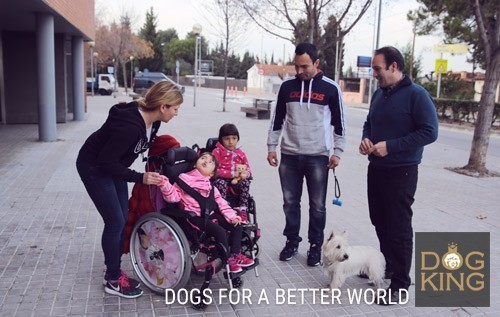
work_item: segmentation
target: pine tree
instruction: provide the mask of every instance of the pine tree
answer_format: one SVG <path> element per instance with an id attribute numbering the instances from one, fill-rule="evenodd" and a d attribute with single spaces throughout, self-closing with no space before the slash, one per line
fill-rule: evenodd
<path id="1" fill-rule="evenodd" d="M 239 71 L 237 78 L 240 79 L 247 79 L 247 70 L 251 68 L 252 66 L 256 64 L 256 60 L 254 56 L 252 55 L 247 51 L 246 51 L 240 64 Z"/>
<path id="2" fill-rule="evenodd" d="M 157 25 L 157 17 L 154 13 L 152 6 L 146 14 L 146 20 L 144 24 L 139 33 L 140 38 L 150 42 L 152 45 L 154 53 L 153 57 L 139 60 L 139 64 L 140 68 L 144 69 L 148 69 L 150 71 L 163 71 L 164 66 L 163 59 L 163 55 L 161 43 L 156 29 Z"/>

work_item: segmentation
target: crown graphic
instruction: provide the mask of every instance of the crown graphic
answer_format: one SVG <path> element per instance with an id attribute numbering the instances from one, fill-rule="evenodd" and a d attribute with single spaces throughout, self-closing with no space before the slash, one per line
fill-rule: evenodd
<path id="1" fill-rule="evenodd" d="M 456 252 L 457 250 L 458 244 L 454 242 L 452 242 L 448 244 L 448 252 Z"/>

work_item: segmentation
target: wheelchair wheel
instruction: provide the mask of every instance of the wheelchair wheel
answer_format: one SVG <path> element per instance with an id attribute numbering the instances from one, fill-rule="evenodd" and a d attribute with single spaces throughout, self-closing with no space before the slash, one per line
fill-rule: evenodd
<path id="1" fill-rule="evenodd" d="M 195 255 L 197 256 L 192 257 L 192 270 L 196 275 L 200 276 L 204 276 L 206 267 L 209 265 L 214 265 L 214 272 L 217 273 L 221 270 L 222 266 L 222 260 L 219 258 L 212 260 L 213 264 L 209 263 L 208 262 L 208 257 L 207 253 L 202 250 Z"/>
<path id="2" fill-rule="evenodd" d="M 176 222 L 171 218 L 165 215 L 156 212 L 149 213 L 140 218 L 134 227 L 132 232 L 130 244 L 130 253 L 133 266 L 136 273 L 141 281 L 150 289 L 154 292 L 160 294 L 165 294 L 165 289 L 170 289 L 177 290 L 184 287 L 188 280 L 190 275 L 191 269 L 190 248 L 189 243 L 184 233 Z"/>

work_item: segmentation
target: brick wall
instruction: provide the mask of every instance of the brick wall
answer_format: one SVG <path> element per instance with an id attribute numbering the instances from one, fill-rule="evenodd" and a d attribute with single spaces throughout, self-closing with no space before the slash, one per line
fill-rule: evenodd
<path id="1" fill-rule="evenodd" d="M 96 38 L 95 37 L 95 0 L 41 0 L 51 7 L 86 35 L 92 39 Z"/>

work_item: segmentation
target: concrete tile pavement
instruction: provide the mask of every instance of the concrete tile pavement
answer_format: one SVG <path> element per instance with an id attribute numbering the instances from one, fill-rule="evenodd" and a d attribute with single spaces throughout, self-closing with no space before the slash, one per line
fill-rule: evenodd
<path id="1" fill-rule="evenodd" d="M 107 96 L 88 97 L 89 109 L 86 121 L 58 125 L 58 142 L 37 143 L 37 125 L 16 125 L 0 126 L 0 270 L 0 316 L 266 316 L 271 315 L 304 316 L 443 316 L 500 315 L 499 239 L 500 211 L 499 178 L 475 179 L 450 172 L 443 167 L 464 165 L 469 152 L 438 142 L 426 148 L 424 160 L 420 168 L 419 182 L 414 209 L 414 231 L 491 231 L 491 307 L 416 308 L 412 286 L 409 304 L 388 307 L 348 303 L 347 288 L 367 288 L 366 281 L 355 277 L 348 280 L 340 298 L 341 303 L 321 304 L 319 296 L 308 293 L 294 305 L 276 305 L 276 289 L 319 288 L 326 286 L 327 281 L 320 268 L 308 268 L 305 263 L 308 244 L 301 244 L 298 255 L 289 262 L 279 262 L 276 258 L 284 243 L 281 192 L 276 169 L 267 164 L 265 143 L 269 120 L 246 119 L 239 108 L 249 97 L 229 100 L 226 113 L 221 111 L 220 91 L 201 88 L 198 95 L 197 108 L 192 107 L 192 94 L 188 88 L 179 116 L 161 127 L 160 133 L 173 134 L 183 145 L 204 144 L 208 136 L 216 136 L 219 126 L 227 122 L 234 122 L 240 130 L 241 143 L 249 157 L 255 176 L 251 191 L 257 203 L 259 222 L 262 232 L 259 277 L 250 272 L 245 275 L 245 288 L 251 290 L 253 302 L 230 305 L 227 301 L 210 306 L 203 312 L 195 311 L 188 305 L 175 304 L 165 305 L 164 298 L 145 290 L 144 296 L 133 300 L 105 295 L 101 282 L 104 267 L 100 241 L 103 224 L 81 183 L 74 166 L 77 153 L 85 138 L 102 124 L 111 105 L 118 100 L 130 100 L 121 94 L 117 99 Z M 349 107 L 346 112 L 348 123 L 348 146 L 337 173 L 341 186 L 344 205 L 339 207 L 328 204 L 327 229 L 349 230 L 351 244 L 363 244 L 377 247 L 377 238 L 368 218 L 366 195 L 366 159 L 356 152 L 362 126 L 353 123 L 367 110 Z M 487 162 L 490 168 L 500 171 L 500 157 L 490 155 Z M 218 275 L 211 286 L 215 290 L 228 286 Z M 262 289 L 269 296 L 269 303 L 256 304 Z M 126 255 L 122 259 L 125 270 L 132 272 L 131 260 Z M 187 288 L 200 284 L 200 279 L 192 277 Z M 331 178 L 328 199 L 333 199 L 333 183 Z M 305 192 L 302 207 L 307 211 L 307 197 Z M 133 167 L 141 170 L 143 165 L 137 160 Z M 302 236 L 307 237 L 307 225 L 303 225 Z M 307 224 L 308 217 L 304 212 L 302 223 Z M 487 216 L 484 220 L 477 219 L 479 215 Z"/>

